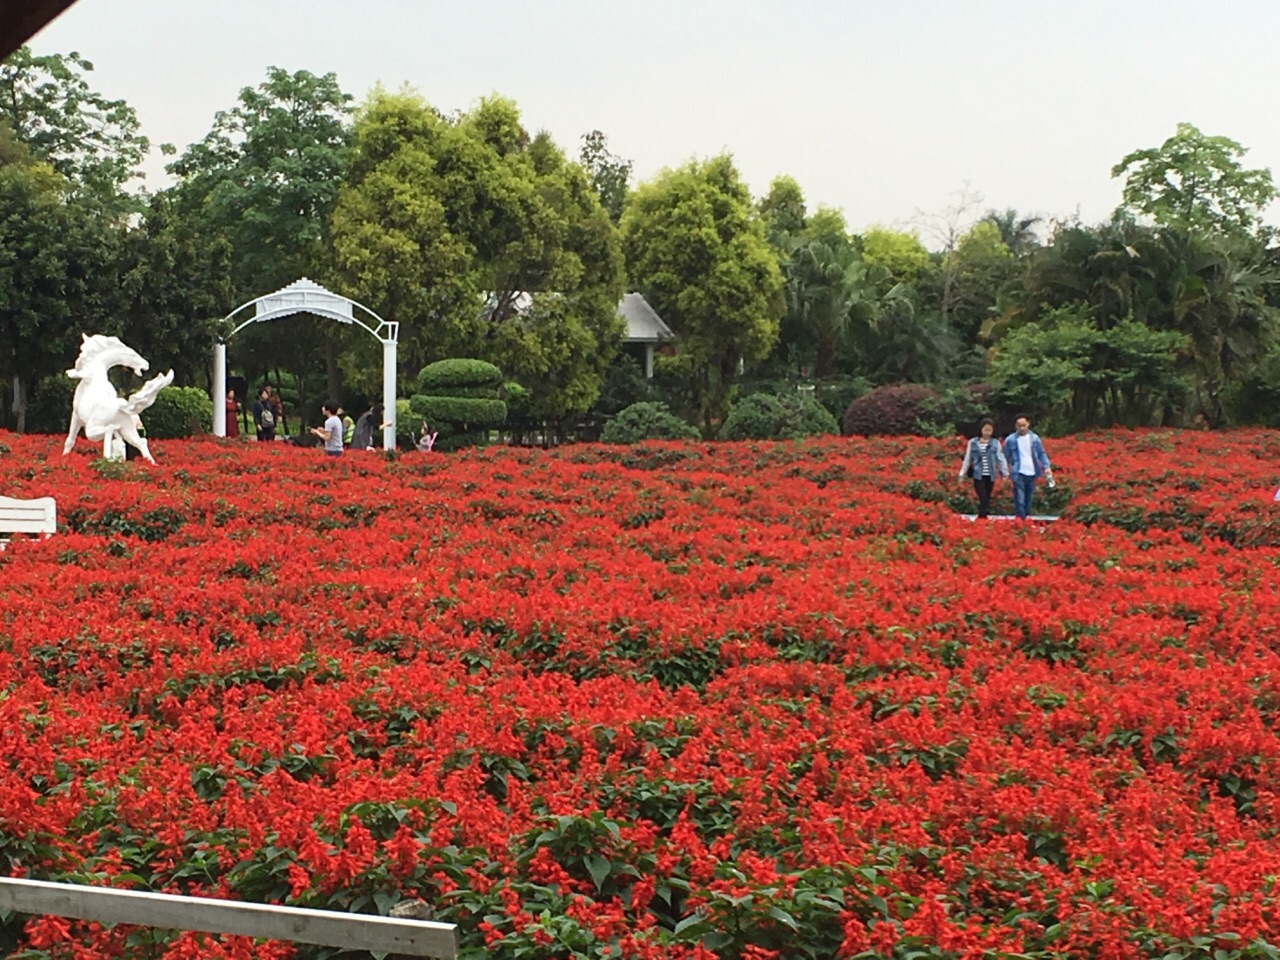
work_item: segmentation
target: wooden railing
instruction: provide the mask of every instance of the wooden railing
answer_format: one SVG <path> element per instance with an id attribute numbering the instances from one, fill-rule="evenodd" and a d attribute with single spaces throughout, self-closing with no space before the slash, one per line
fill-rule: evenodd
<path id="1" fill-rule="evenodd" d="M 414 957 L 454 958 L 458 949 L 457 928 L 454 924 L 309 909 L 13 878 L 0 878 L 0 913 L 13 912 L 163 928 L 277 940 Z"/>

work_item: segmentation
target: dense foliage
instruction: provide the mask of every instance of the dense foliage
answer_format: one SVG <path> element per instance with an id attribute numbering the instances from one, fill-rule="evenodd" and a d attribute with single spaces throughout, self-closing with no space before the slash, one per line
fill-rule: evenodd
<path id="1" fill-rule="evenodd" d="M 156 440 L 158 467 L 101 464 L 87 442 L 63 459 L 58 439 L 5 436 L 0 481 L 7 494 L 59 493 L 60 533 L 0 552 L 0 871 L 382 914 L 403 897 L 420 897 L 461 928 L 465 958 L 617 957 L 758 960 L 768 957 L 1265 957 L 1279 940 L 1280 664 L 1273 640 L 1280 619 L 1277 439 L 1272 433 L 1120 433 L 1052 442 L 1060 484 L 1049 503 L 1064 519 L 1047 527 L 964 523 L 958 444 L 926 439 L 572 447 L 554 453 L 496 448 L 451 457 L 348 455 L 334 462 L 289 446 Z M 292 957 L 289 946 L 46 919 L 6 918 L 0 934 L 28 960 L 81 957 Z"/>
<path id="2" fill-rule="evenodd" d="M 1162 144 L 1130 151 L 1110 171 L 1122 181 L 1123 206 L 1101 224 L 989 208 L 965 189 L 947 210 L 918 217 L 919 231 L 850 227 L 841 212 L 807 202 L 801 184 L 784 174 L 754 198 L 729 153 L 690 161 L 638 184 L 601 130 L 590 130 L 572 153 L 529 126 L 514 101 L 495 95 L 451 113 L 408 89 L 374 89 L 357 107 L 334 75 L 273 68 L 211 119 L 209 133 L 177 154 L 169 168 L 177 182 L 152 194 L 139 191 L 139 165 L 150 146 L 130 105 L 93 89 L 91 63 L 77 54 L 36 56 L 23 48 L 0 69 L 0 425 L 53 430 L 48 405 L 85 329 L 119 335 L 184 385 L 209 389 L 208 350 L 229 310 L 306 274 L 400 324 L 400 395 L 414 394 L 413 371 L 434 360 L 470 355 L 504 370 L 514 430 L 533 436 L 593 436 L 602 422 L 636 401 L 656 401 L 712 438 L 753 384 L 815 387 L 818 400 L 838 417 L 868 387 L 922 384 L 946 398 L 967 389 L 1001 409 L 1026 408 L 1048 434 L 1108 425 L 1149 426 L 1271 422 L 1280 388 L 1280 250 L 1264 217 L 1277 192 L 1269 170 L 1250 168 L 1243 145 L 1182 122 Z M 380 348 L 364 329 L 298 317 L 250 326 L 231 340 L 230 372 L 248 384 L 271 383 L 286 400 L 285 420 L 311 420 L 326 397 L 361 410 L 382 389 Z M 649 383 L 620 348 L 625 326 L 616 309 L 625 290 L 640 291 L 675 334 Z"/>

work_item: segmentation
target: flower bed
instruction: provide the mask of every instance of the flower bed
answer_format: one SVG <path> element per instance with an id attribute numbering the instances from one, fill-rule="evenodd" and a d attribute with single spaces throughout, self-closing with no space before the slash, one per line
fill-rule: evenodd
<path id="1" fill-rule="evenodd" d="M 1280 537 L 1275 434 L 1106 433 L 1049 443 L 1061 484 L 1042 501 L 1064 518 L 1051 526 L 963 523 L 958 445 L 912 439 L 580 447 L 329 461 L 282 445 L 157 442 L 158 467 L 104 464 L 51 438 L 3 438 L 0 490 L 11 496 L 57 496 L 64 531 L 45 541 L 15 541 L 0 559 L 0 872 L 373 913 L 415 896 L 462 928 L 465 955 L 499 958 L 572 957 L 1100 956 L 1275 957 L 1280 798 Z M 19 957 L 287 957 L 293 947 L 44 919 L 0 927 Z"/>

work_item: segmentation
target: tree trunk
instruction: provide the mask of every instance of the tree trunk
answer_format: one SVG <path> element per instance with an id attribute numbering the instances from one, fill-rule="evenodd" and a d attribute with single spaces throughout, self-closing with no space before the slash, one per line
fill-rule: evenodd
<path id="1" fill-rule="evenodd" d="M 275 387 L 276 395 L 281 398 L 281 417 L 280 430 L 282 435 L 288 435 L 288 427 L 283 400 L 282 389 L 282 378 L 278 367 L 274 368 L 275 380 Z"/>
<path id="2" fill-rule="evenodd" d="M 342 392 L 342 382 L 341 369 L 338 363 L 338 350 L 333 335 L 326 336 L 325 347 L 326 371 L 328 394 L 329 399 L 334 402 L 341 402 Z"/>
<path id="3" fill-rule="evenodd" d="M 22 435 L 25 431 L 26 423 L 27 396 L 26 385 L 20 375 L 15 374 L 13 381 L 13 409 L 16 421 L 16 432 Z"/>

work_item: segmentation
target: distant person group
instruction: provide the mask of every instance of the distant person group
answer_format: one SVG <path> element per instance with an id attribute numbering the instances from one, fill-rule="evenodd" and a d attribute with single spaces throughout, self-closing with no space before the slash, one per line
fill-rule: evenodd
<path id="1" fill-rule="evenodd" d="M 1030 517 L 1037 479 L 1044 477 L 1050 489 L 1055 485 L 1051 464 L 1040 438 L 1030 428 L 1029 416 L 1019 415 L 1015 420 L 1015 430 L 1002 443 L 994 437 L 994 421 L 985 417 L 979 424 L 979 435 L 967 441 L 964 459 L 958 477 L 972 479 L 979 506 L 977 517 L 981 519 L 989 518 L 991 496 L 997 477 L 1012 478 L 1014 511 L 1018 520 Z"/>
<path id="2" fill-rule="evenodd" d="M 341 456 L 345 450 L 373 450 L 378 448 L 378 433 L 392 425 L 384 419 L 383 404 L 374 404 L 355 421 L 334 401 L 327 401 L 322 405 L 323 425 L 311 428 L 306 432 L 320 440 L 326 456 Z M 278 392 L 268 385 L 262 385 L 251 411 L 257 440 L 267 442 L 275 441 L 284 419 L 283 405 Z M 239 416 L 242 410 L 234 389 L 228 389 L 226 396 L 226 437 L 236 438 L 240 436 Z M 428 453 L 433 449 L 437 435 L 424 419 L 421 425 L 421 433 L 413 438 L 415 450 Z M 285 437 L 281 433 L 280 438 L 296 445 L 309 445 L 303 437 Z"/>

